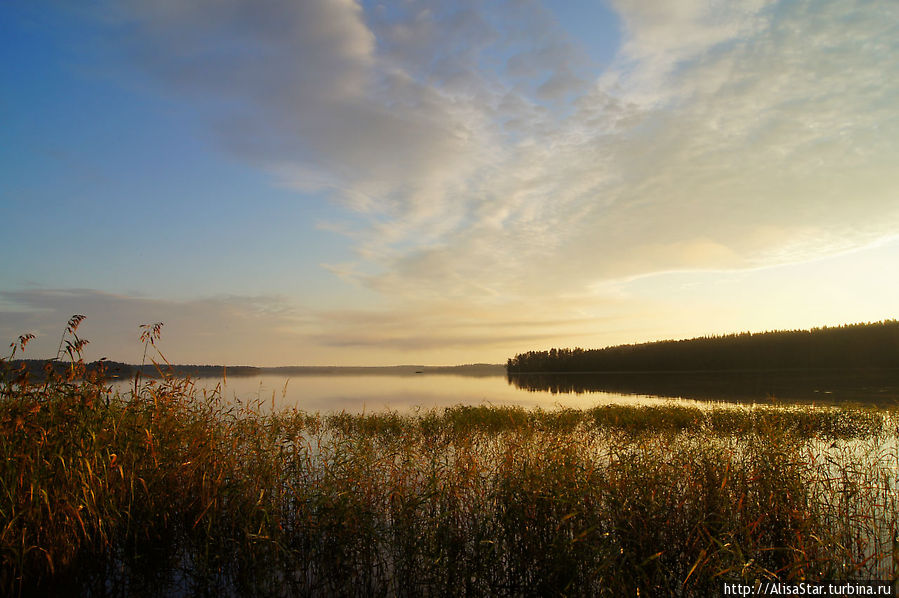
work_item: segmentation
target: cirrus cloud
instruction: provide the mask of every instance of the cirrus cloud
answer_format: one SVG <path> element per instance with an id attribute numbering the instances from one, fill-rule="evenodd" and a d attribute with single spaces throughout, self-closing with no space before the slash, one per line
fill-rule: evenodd
<path id="1" fill-rule="evenodd" d="M 615 282 L 681 270 L 744 270 L 798 262 L 868 246 L 893 234 L 899 224 L 899 184 L 894 174 L 899 145 L 899 6 L 887 0 L 753 0 L 749 2 L 614 0 L 624 40 L 610 65 L 597 66 L 540 3 L 526 0 L 358 4 L 352 0 L 212 0 L 133 2 L 103 4 L 109 48 L 123 51 L 125 65 L 146 74 L 160 90 L 195 108 L 221 149 L 270 173 L 276 183 L 297 191 L 298 201 L 314 192 L 325 193 L 339 209 L 326 225 L 353 244 L 356 260 L 326 266 L 344 278 L 378 291 L 390 306 L 387 321 L 362 308 L 371 328 L 365 335 L 352 330 L 353 312 L 337 317 L 319 312 L 302 337 L 324 345 L 362 346 L 378 341 L 414 349 L 429 347 L 429 340 L 478 344 L 467 315 L 447 309 L 463 303 L 474 322 L 501 322 L 503 313 L 532 316 L 536 305 L 558 312 L 558 320 L 575 321 L 591 300 L 614 312 L 612 298 L 595 294 Z M 420 324 L 419 332 L 403 330 L 394 318 Z"/>

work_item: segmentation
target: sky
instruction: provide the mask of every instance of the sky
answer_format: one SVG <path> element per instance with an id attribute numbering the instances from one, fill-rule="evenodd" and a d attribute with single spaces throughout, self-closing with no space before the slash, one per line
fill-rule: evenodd
<path id="1" fill-rule="evenodd" d="M 352 365 L 500 363 L 519 352 L 556 347 L 590 347 L 746 331 L 805 328 L 899 318 L 899 4 L 893 0 L 607 0 L 456 0 L 95 0 L 88 3 L 0 2 L 0 235 L 6 255 L 0 270 L 0 343 L 33 332 L 25 357 L 54 357 L 68 317 L 84 314 L 85 358 L 140 362 L 140 323 L 164 322 L 160 348 L 171 362 L 262 365 Z"/>

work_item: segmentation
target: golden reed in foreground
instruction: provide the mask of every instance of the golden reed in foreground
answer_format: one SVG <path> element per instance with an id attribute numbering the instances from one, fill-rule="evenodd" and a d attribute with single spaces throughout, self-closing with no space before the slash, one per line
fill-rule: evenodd
<path id="1" fill-rule="evenodd" d="M 6 360 L 0 385 L 0 592 L 10 596 L 52 593 L 110 595 L 225 594 L 268 595 L 535 595 L 717 595 L 724 581 L 894 578 L 899 504 L 896 492 L 896 426 L 891 412 L 861 409 L 622 407 L 549 411 L 463 406 L 413 415 L 273 413 L 226 405 L 218 393 L 200 394 L 188 379 L 136 380 L 131 393 L 112 395 L 100 375 L 86 372 L 75 347 L 66 374 L 32 382 Z"/>

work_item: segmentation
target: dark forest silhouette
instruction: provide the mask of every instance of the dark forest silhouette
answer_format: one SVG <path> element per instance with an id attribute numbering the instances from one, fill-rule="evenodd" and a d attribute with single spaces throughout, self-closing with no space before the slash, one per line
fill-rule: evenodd
<path id="1" fill-rule="evenodd" d="M 509 374 L 547 372 L 563 373 L 576 372 L 636 372 L 816 369 L 842 369 L 899 368 L 899 320 L 892 319 L 874 323 L 865 323 L 801 330 L 735 334 L 614 346 L 601 349 L 555 348 L 545 351 L 531 351 L 517 355 L 506 362 Z"/>

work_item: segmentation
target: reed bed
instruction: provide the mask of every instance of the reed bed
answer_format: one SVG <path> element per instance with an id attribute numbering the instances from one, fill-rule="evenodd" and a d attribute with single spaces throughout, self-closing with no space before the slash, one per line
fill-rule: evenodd
<path id="1" fill-rule="evenodd" d="M 117 395 L 74 359 L 67 375 L 34 382 L 6 364 L 0 390 L 0 593 L 13 596 L 52 594 L 110 595 L 409 596 L 429 595 L 496 596 L 716 596 L 724 580 L 893 579 L 897 571 L 897 421 L 892 412 L 852 406 L 835 409 L 766 407 L 700 409 L 680 406 L 542 410 L 466 406 L 409 414 L 272 412 L 225 403 L 218 392 L 201 392 L 187 379 L 136 380 L 132 392 Z"/>

